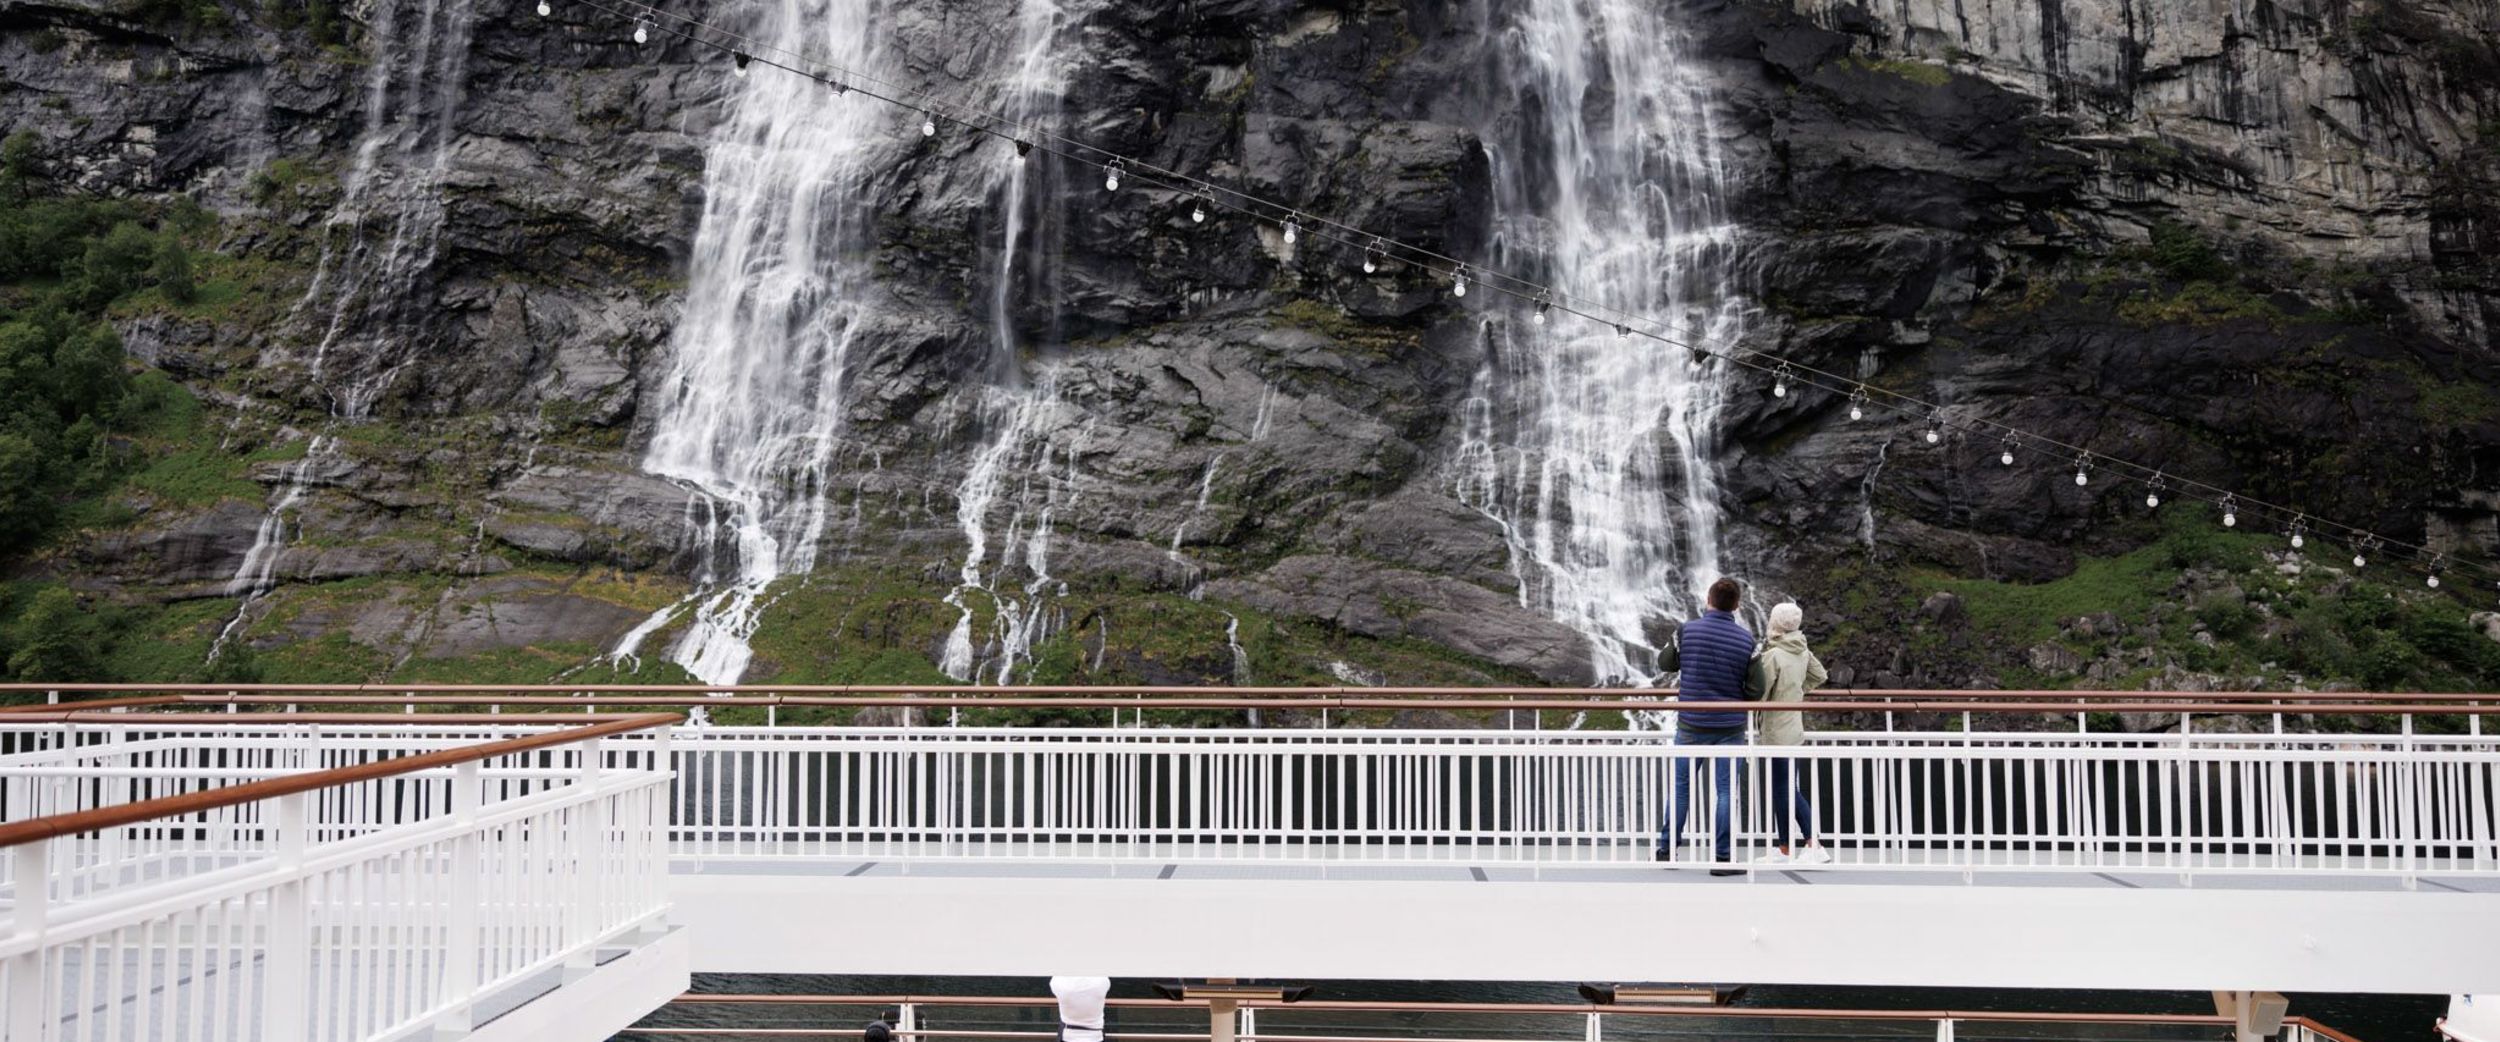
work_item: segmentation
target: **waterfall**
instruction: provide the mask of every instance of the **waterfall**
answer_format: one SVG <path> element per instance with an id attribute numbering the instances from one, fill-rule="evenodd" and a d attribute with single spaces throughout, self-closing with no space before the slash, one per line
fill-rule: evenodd
<path id="1" fill-rule="evenodd" d="M 978 397 L 986 440 L 974 453 L 956 493 L 958 526 L 965 538 L 966 553 L 957 584 L 943 600 L 959 614 L 939 659 L 940 670 L 956 680 L 974 680 L 988 667 L 997 684 L 1012 683 L 1017 665 L 1031 663 L 1033 646 L 1049 637 L 1053 615 L 1046 598 L 1066 589 L 1047 573 L 1054 505 L 1063 488 L 1073 495 L 1077 449 L 1066 449 L 1069 467 L 1065 481 L 1054 480 L 1048 470 L 1055 448 L 1049 437 L 1059 427 L 1058 371 L 1046 368 L 1029 382 L 1023 378 L 1021 337 L 1016 326 L 1020 266 L 1026 264 L 1030 226 L 1032 161 L 1003 152 L 998 177 L 1003 225 L 989 302 L 991 342 L 986 385 L 967 390 Z M 1015 121 L 1046 120 L 1060 93 L 1059 72 L 1066 67 L 1066 56 L 1054 52 L 1061 12 L 1056 0 L 1027 0 L 1018 7 L 1014 54 L 1005 78 L 1004 112 Z M 989 514 L 1004 499 L 1011 503 L 996 572 L 983 572 L 989 556 Z M 990 640 L 976 643 L 973 595 L 986 595 L 993 604 L 995 622 Z M 1028 578 L 1019 600 L 1013 587 L 1000 581 L 1022 541 Z M 1031 483 L 1020 480 L 1010 496 L 1009 478 L 1039 470 L 1043 476 L 1045 504 L 1030 507 Z M 1035 276 L 1021 285 L 1044 285 L 1048 280 Z"/>
<path id="2" fill-rule="evenodd" d="M 643 467 L 690 490 L 689 530 L 697 557 L 694 592 L 638 626 L 612 654 L 622 664 L 638 653 L 641 642 L 676 618 L 689 621 L 666 655 L 704 684 L 735 683 L 753 658 L 750 642 L 775 580 L 811 570 L 827 517 L 827 491 L 848 352 L 859 325 L 868 281 L 866 177 L 876 142 L 893 136 L 892 115 L 880 104 L 839 98 L 810 78 L 768 73 L 739 80 L 706 155 L 704 205 L 695 239 L 685 310 L 671 337 L 669 365 L 651 398 L 654 421 Z M 787 0 L 765 6 L 752 36 L 775 47 L 857 70 L 876 68 L 870 0 Z"/>
<path id="3" fill-rule="evenodd" d="M 328 398 L 331 413 L 349 421 L 364 419 L 398 370 L 414 359 L 412 330 L 431 320 L 432 312 L 419 290 L 436 257 L 445 214 L 443 192 L 477 5 L 469 0 L 379 0 L 366 27 L 370 40 L 361 125 L 338 205 L 326 223 L 314 277 L 296 310 L 323 324 L 308 371 L 311 384 Z"/>
<path id="4" fill-rule="evenodd" d="M 1456 482 L 1459 497 L 1497 522 L 1505 534 L 1522 601 L 1590 638 L 1593 679 L 1601 683 L 1648 683 L 1657 680 L 1652 628 L 1693 614 L 1701 590 L 1718 576 L 1719 519 L 1713 466 L 1720 373 L 1686 351 L 1619 337 L 1611 328 L 1569 315 L 1543 324 L 1523 305 L 1484 324 L 1488 356 L 1462 408 Z M 1729 344 L 1741 333 L 1746 311 L 1735 273 L 1736 230 L 1721 211 L 1725 191 L 1706 82 L 1683 57 L 1684 33 L 1651 2 L 1640 0 L 1524 0 L 1485 30 L 1495 38 L 1496 83 L 1508 85 L 1480 130 L 1493 157 L 1495 263 L 1698 344 Z"/>
<path id="5" fill-rule="evenodd" d="M 1017 666 L 1031 662 L 1033 646 L 1052 633 L 1049 596 L 1065 589 L 1049 572 L 1049 540 L 1054 512 L 1063 495 L 1074 495 L 1074 450 L 1069 451 L 1069 470 L 1064 480 L 1050 474 L 1051 433 L 1061 427 L 1063 408 L 1056 393 L 1059 370 L 1045 367 L 1028 388 L 984 388 L 984 409 L 994 436 L 976 453 L 958 490 L 957 522 L 968 546 L 957 584 L 944 600 L 960 614 L 941 655 L 940 670 L 956 680 L 972 680 L 985 664 L 992 664 L 996 684 L 1012 683 Z M 1018 486 L 1000 542 L 996 571 L 983 570 L 990 560 L 987 518 L 1006 490 L 1006 475 L 1040 471 L 1045 482 L 1040 505 L 1030 506 L 1030 484 Z M 995 622 L 987 663 L 975 641 L 973 608 L 969 598 L 977 592 L 991 600 Z M 1009 566 L 1019 558 L 1027 574 L 1019 599 L 1016 586 L 1002 581 Z"/>
<path id="6" fill-rule="evenodd" d="M 360 127 L 338 204 L 325 223 L 315 274 L 293 313 L 322 330 L 308 365 L 307 383 L 326 399 L 329 414 L 345 423 L 365 419 L 395 373 L 414 356 L 405 346 L 421 339 L 409 334 L 431 316 L 419 291 L 436 256 L 444 214 L 442 186 L 462 90 L 477 5 L 469 0 L 381 0 L 372 8 Z M 276 586 L 276 564 L 284 549 L 289 517 L 310 492 L 309 478 L 338 448 L 336 436 L 316 435 L 276 492 L 251 546 L 226 585 L 226 595 L 241 598 L 235 614 L 211 644 L 206 660 L 215 663 L 246 622 L 252 605 Z M 344 367 L 334 355 L 349 355 Z"/>

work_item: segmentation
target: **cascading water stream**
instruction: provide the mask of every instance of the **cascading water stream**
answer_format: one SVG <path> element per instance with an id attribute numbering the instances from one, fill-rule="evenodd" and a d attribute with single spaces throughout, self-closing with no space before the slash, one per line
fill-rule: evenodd
<path id="1" fill-rule="evenodd" d="M 360 128 L 338 204 L 325 224 L 314 277 L 293 310 L 299 321 L 318 323 L 320 330 L 306 377 L 336 420 L 351 423 L 363 420 L 409 355 L 401 345 L 420 339 L 408 334 L 426 319 L 418 288 L 436 256 L 444 216 L 443 189 L 477 5 L 469 0 L 384 0 L 374 5 L 367 27 L 369 54 Z M 301 460 L 289 467 L 251 546 L 226 586 L 227 595 L 242 598 L 234 617 L 211 644 L 207 658 L 214 663 L 243 626 L 254 603 L 273 588 L 289 528 L 287 518 L 309 494 L 309 479 L 338 448 L 336 436 L 315 435 Z"/>
<path id="2" fill-rule="evenodd" d="M 692 256 L 685 311 L 672 336 L 670 365 L 655 394 L 653 431 L 643 466 L 689 489 L 689 529 L 697 559 L 694 592 L 634 628 L 611 654 L 618 663 L 637 663 L 641 644 L 680 617 L 688 621 L 666 656 L 704 684 L 735 683 L 753 659 L 750 641 L 776 579 L 810 571 L 827 521 L 827 492 L 847 356 L 865 306 L 865 174 L 876 142 L 892 135 L 891 117 L 881 105 L 845 102 L 806 76 L 763 75 L 742 79 L 706 154 L 704 207 Z M 788 0 L 766 6 L 752 35 L 779 48 L 854 69 L 877 69 L 870 0 Z"/>
<path id="3" fill-rule="evenodd" d="M 1048 595 L 1065 590 L 1046 570 L 1054 506 L 1062 492 L 1074 494 L 1076 449 L 1068 448 L 1069 472 L 1064 482 L 1050 477 L 1051 433 L 1061 426 L 1057 371 L 1046 369 L 1029 382 L 1023 378 L 1020 339 L 1015 323 L 1019 266 L 1027 262 L 1030 161 L 1013 153 L 1003 155 L 999 194 L 1004 225 L 990 300 L 991 351 L 987 385 L 967 391 L 978 395 L 987 441 L 975 452 L 957 491 L 957 520 L 967 548 L 958 583 L 943 600 L 960 616 L 941 654 L 940 671 L 957 680 L 973 680 L 978 672 L 1010 683 L 1019 664 L 1030 664 L 1034 645 L 1051 634 Z M 1065 56 L 1053 52 L 1062 12 L 1055 0 L 1027 0 L 1018 7 L 1015 57 L 1007 76 L 1002 108 L 1015 121 L 1043 120 L 1058 98 Z M 989 514 L 1003 500 L 1013 501 L 995 572 L 983 570 L 989 558 Z M 1007 479 L 1033 469 L 1016 465 L 1030 457 L 1044 476 L 1044 506 L 1030 508 L 1031 482 L 1023 482 L 1008 496 Z M 976 641 L 973 596 L 986 596 L 993 604 L 995 621 L 989 641 Z M 1022 539 L 1027 576 L 1020 601 L 1013 587 L 1001 583 Z"/>
<path id="4" fill-rule="evenodd" d="M 1524 606 L 1544 611 L 1589 638 L 1595 682 L 1645 684 L 1658 680 L 1654 630 L 1692 614 L 1700 590 L 1717 577 L 1718 504 L 1713 490 L 1718 374 L 1683 352 L 1620 337 L 1608 327 L 1568 315 L 1543 324 L 1524 305 L 1484 324 L 1489 355 L 1462 410 L 1457 482 L 1459 497 L 1503 526 Z M 1495 78 L 1511 92 L 1491 105 L 1482 135 L 1493 155 L 1497 262 L 1576 297 L 1654 323 L 1689 343 L 1727 343 L 1741 333 L 1746 304 L 1735 281 L 1735 230 L 1723 213 L 1724 182 L 1706 83 L 1683 56 L 1683 32 L 1652 3 L 1641 0 L 1520 0 L 1485 30 L 1497 37 Z"/>

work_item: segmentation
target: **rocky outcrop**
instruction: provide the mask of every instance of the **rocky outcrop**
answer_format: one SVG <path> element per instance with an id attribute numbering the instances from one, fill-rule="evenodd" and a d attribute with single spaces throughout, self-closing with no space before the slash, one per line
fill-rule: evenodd
<path id="1" fill-rule="evenodd" d="M 1953 417 L 1996 420 L 2466 554 L 2500 551 L 2500 424 L 2491 328 L 2500 282 L 2500 73 L 2490 6 L 2470 0 L 1867 0 L 1676 0 L 1721 105 L 1752 320 L 1744 347 L 1942 402 Z M 479 1 L 444 138 L 439 247 L 404 291 L 408 330 L 330 359 L 314 278 L 354 229 L 335 213 L 363 126 L 359 49 L 387 45 L 367 10 L 337 53 L 234 5 L 219 26 L 150 26 L 99 4 L 12 4 L 0 18 L 0 121 L 36 131 L 61 178 L 87 192 L 196 197 L 226 219 L 224 251 L 255 266 L 246 306 L 223 318 L 143 313 L 121 323 L 133 356 L 197 386 L 248 443 L 346 426 L 371 433 L 316 471 L 280 581 L 459 573 L 475 615 L 389 647 L 400 658 L 610 639 L 637 615 L 605 601 L 476 577 L 522 564 L 686 575 L 698 558 L 688 490 L 638 468 L 698 217 L 705 137 L 732 82 L 709 52 L 660 38 L 638 49 L 598 10 Z M 1096 174 L 1040 155 L 1033 163 L 1035 263 L 1010 276 L 1008 317 L 1063 404 L 1009 481 L 1068 491 L 1053 504 L 1053 574 L 1206 596 L 1371 637 L 1420 639 L 1554 681 L 1587 677 L 1585 641 L 1527 605 L 1500 524 L 1460 501 L 1451 471 L 1462 416 L 1501 308 L 1453 300 L 1439 275 L 1399 264 L 1366 277 L 1347 248 L 1226 212 L 1198 225 L 1186 194 L 1147 188 L 1103 197 Z M 1496 265 L 1514 245 L 1490 242 L 1480 74 L 1486 42 L 1461 4 L 1087 1 L 1065 3 L 1066 133 L 1423 248 Z M 1994 443 L 1922 443 L 1924 416 L 1883 409 L 1852 423 L 1834 394 L 1772 395 L 1739 370 L 1721 407 L 1728 561 L 1776 593 L 1818 594 L 1835 559 L 1931 563 L 1995 577 L 2047 579 L 2132 538 L 2110 523 L 2142 494 L 2113 480 L 2076 486 L 2071 455 L 2032 444 L 2006 469 Z M 899 120 L 873 183 L 875 299 L 850 357 L 827 558 L 911 561 L 939 598 L 961 568 L 957 486 L 999 424 L 982 405 L 1001 218 L 986 170 L 1006 145 L 954 130 L 926 140 Z M 216 596 L 241 562 L 266 511 L 234 499 L 94 535 L 57 567 L 131 596 Z M 967 111 L 993 105 L 1010 0 L 937 0 L 896 6 L 876 25 L 900 75 Z M 371 418 L 333 421 L 339 373 L 371 385 Z M 2091 669 L 2064 649 L 2028 649 L 2044 673 Z M 322 616 L 294 627 L 408 625 L 415 606 L 383 621 Z M 1872 653 L 1862 672 L 1903 680 L 1917 670 Z M 250 476 L 274 495 L 292 473 L 267 464 Z M 2184 241 L 2202 252 L 2180 265 L 2155 248 Z"/>

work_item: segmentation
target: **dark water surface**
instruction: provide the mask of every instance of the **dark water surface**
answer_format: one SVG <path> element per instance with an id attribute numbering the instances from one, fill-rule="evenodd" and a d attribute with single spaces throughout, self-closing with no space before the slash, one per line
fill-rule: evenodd
<path id="1" fill-rule="evenodd" d="M 2211 996 L 2198 992 L 1787 986 L 1754 986 L 1735 1005 L 1741 1008 L 2211 1014 Z M 721 994 L 839 995 L 1050 995 L 1044 978 L 702 974 L 696 977 L 694 991 Z M 2445 1010 L 2445 996 L 2293 994 L 2289 1011 L 2352 1034 L 2364 1042 L 2435 1042 L 2433 1022 Z M 1573 985 L 1535 982 L 1304 981 L 1317 987 L 1312 998 L 1373 1001 L 1580 1002 Z M 868 1010 L 799 1007 L 685 1006 L 665 1010 L 644 1022 L 649 1026 L 845 1028 L 871 1020 Z M 1745 1030 L 1704 1031 L 1699 1034 L 1727 1038 L 1898 1039 L 1932 1042 L 1933 1029 L 1925 1023 L 1894 1025 L 1865 1021 L 1809 1021 L 1766 1024 L 1748 1021 Z M 1990 1035 L 1969 1024 L 1959 1032 L 1961 1038 L 2027 1037 L 2041 1039 L 2213 1039 L 2211 1031 L 2173 1032 L 2140 1028 L 2111 1032 L 2055 1026 Z M 1131 1030 L 1189 1030 L 1169 1017 L 1122 1009 L 1113 1013 L 1114 1039 L 1126 1016 Z M 1118 979 L 1113 994 L 1125 998 L 1153 998 L 1147 979 Z M 874 943 L 866 938 L 829 939 L 829 943 Z M 1036 1029 L 1048 1024 L 985 1024 Z M 1396 1033 L 1421 1034 L 1410 1025 Z"/>

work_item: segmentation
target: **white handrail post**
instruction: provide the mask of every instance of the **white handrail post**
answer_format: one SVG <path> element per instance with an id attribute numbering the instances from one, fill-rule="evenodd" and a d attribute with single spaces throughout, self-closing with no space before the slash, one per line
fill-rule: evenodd
<path id="1" fill-rule="evenodd" d="M 471 828 L 453 838 L 443 963 L 443 995 L 452 1007 L 435 1022 L 437 1037 L 462 1035 L 471 1031 L 472 1002 L 478 983 L 481 936 L 479 918 L 481 849 L 477 833 Z M 463 826 L 473 826 L 483 796 L 479 761 L 471 760 L 455 765 L 451 805 L 454 821 Z"/>
<path id="2" fill-rule="evenodd" d="M 591 797 L 575 807 L 572 833 L 574 882 L 566 888 L 568 927 L 566 931 L 566 945 L 580 947 L 565 958 L 563 975 L 568 982 L 583 978 L 596 968 L 596 950 L 590 943 L 598 927 L 596 916 L 602 906 L 607 874 L 601 865 L 607 844 L 606 798 L 598 793 L 603 740 L 595 737 L 578 743 L 582 761 L 582 776 L 577 784 Z"/>
<path id="3" fill-rule="evenodd" d="M 1952 1017 L 1938 1019 L 1936 1030 L 1936 1042 L 1955 1042 L 1955 1021 Z"/>
<path id="4" fill-rule="evenodd" d="M 44 948 L 39 943 L 9 962 L 9 982 L 4 1019 L 0 1019 L 0 1038 L 32 1041 L 41 1038 L 46 1014 L 55 1007 L 44 991 Z M 48 910 L 50 883 L 48 863 L 50 839 L 21 844 L 10 851 L 15 900 L 8 936 L 19 941 L 37 941 L 44 931 Z"/>
<path id="5" fill-rule="evenodd" d="M 309 920 L 309 892 L 302 875 L 308 836 L 305 793 L 277 797 L 276 871 L 283 878 L 272 890 L 265 979 L 267 990 L 260 1037 L 271 1042 L 306 1042 L 310 1024 L 308 978 L 311 965 L 312 938 Z"/>

